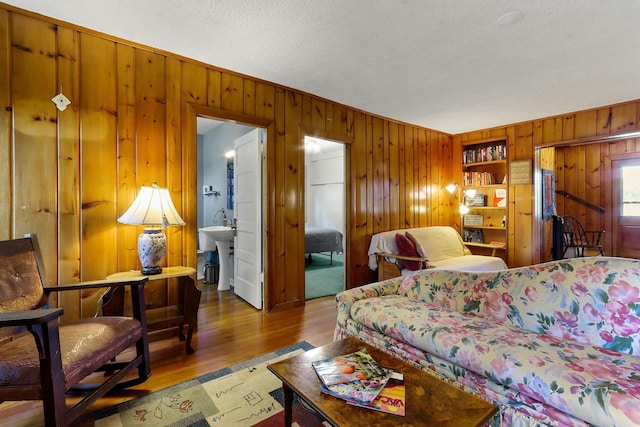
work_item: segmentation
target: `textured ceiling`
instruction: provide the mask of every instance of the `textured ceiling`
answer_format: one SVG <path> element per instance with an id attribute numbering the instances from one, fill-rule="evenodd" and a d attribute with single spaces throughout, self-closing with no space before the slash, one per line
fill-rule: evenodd
<path id="1" fill-rule="evenodd" d="M 634 0 L 491 0 L 140 0 L 5 0 L 5 3 L 235 71 L 327 98 L 362 110 L 449 133 L 458 133 L 555 115 L 640 98 L 640 1 Z"/>

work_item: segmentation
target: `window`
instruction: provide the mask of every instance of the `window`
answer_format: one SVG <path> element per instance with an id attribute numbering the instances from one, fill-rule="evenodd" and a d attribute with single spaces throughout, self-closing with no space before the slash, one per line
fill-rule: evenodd
<path id="1" fill-rule="evenodd" d="M 621 179 L 622 207 L 621 211 L 623 216 L 640 216 L 640 186 L 638 186 L 638 182 L 640 182 L 640 165 L 634 166 L 625 166 L 621 168 Z"/>

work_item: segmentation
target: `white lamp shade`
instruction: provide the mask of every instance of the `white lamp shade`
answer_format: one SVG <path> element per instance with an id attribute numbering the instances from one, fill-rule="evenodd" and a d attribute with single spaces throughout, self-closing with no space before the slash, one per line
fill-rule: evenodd
<path id="1" fill-rule="evenodd" d="M 138 253 L 142 268 L 142 274 L 147 275 L 160 274 L 162 270 L 161 265 L 166 249 L 166 237 L 161 230 L 171 225 L 186 225 L 176 210 L 169 193 L 168 189 L 158 187 L 155 181 L 152 186 L 142 186 L 141 190 L 131 206 L 122 216 L 118 218 L 118 222 L 131 225 L 146 225 L 151 226 L 160 225 L 162 229 L 151 227 L 144 229 L 138 240 Z"/>
<path id="2" fill-rule="evenodd" d="M 164 228 L 170 225 L 187 225 L 178 213 L 171 199 L 168 189 L 158 187 L 154 182 L 154 186 L 142 186 L 141 190 L 131 206 L 122 216 L 118 218 L 118 222 L 131 225 L 159 225 Z"/>

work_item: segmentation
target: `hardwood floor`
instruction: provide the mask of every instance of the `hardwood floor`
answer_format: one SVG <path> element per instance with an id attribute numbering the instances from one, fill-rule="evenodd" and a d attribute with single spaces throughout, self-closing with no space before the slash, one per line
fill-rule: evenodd
<path id="1" fill-rule="evenodd" d="M 306 341 L 316 347 L 332 342 L 336 318 L 334 297 L 325 297 L 307 301 L 306 306 L 272 314 L 264 314 L 234 295 L 232 291 L 217 291 L 216 285 L 201 285 L 202 298 L 198 314 L 198 330 L 193 338 L 194 354 L 189 355 L 185 352 L 184 343 L 178 340 L 175 331 L 170 338 L 150 342 L 152 375 L 146 382 L 136 387 L 103 397 L 92 406 L 92 410 L 101 409 L 199 376 L 258 356 L 301 341 Z M 0 405 L 0 426 L 15 426 L 36 427 L 44 424 L 40 402 L 5 402 Z"/>

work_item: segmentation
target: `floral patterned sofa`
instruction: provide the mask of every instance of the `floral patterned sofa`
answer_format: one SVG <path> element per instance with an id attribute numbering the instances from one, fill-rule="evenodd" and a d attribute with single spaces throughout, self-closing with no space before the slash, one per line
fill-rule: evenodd
<path id="1" fill-rule="evenodd" d="M 490 272 L 468 272 L 444 270 L 421 270 L 410 276 L 395 278 L 344 291 L 336 296 L 338 311 L 335 340 L 353 335 L 371 344 L 431 371 L 442 378 L 495 404 L 500 410 L 489 424 L 505 426 L 619 426 L 640 425 L 640 261 L 620 258 L 592 257 L 556 261 L 530 266 Z"/>

